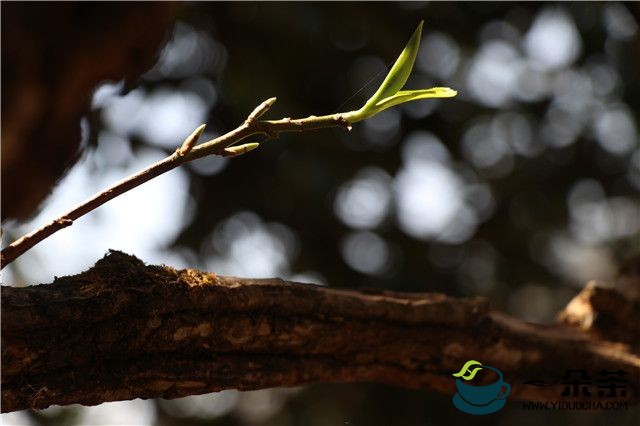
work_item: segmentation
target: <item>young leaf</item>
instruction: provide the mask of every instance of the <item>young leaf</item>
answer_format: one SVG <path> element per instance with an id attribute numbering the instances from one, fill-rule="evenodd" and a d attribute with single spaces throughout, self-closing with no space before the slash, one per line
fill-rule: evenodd
<path id="1" fill-rule="evenodd" d="M 379 112 L 390 107 L 403 103 L 415 100 L 434 98 L 445 98 L 457 96 L 457 91 L 454 90 L 447 87 L 433 87 L 435 88 L 416 90 L 399 91 L 394 95 L 382 100 L 376 104 L 377 112 Z"/>
<path id="2" fill-rule="evenodd" d="M 418 26 L 411 38 L 401 53 L 379 88 L 373 96 L 366 102 L 365 107 L 374 105 L 383 99 L 392 96 L 402 88 L 406 82 L 412 70 L 419 47 L 421 38 L 421 34 L 424 21 L 420 21 Z"/>
<path id="3" fill-rule="evenodd" d="M 423 24 L 422 20 L 381 85 L 372 97 L 367 101 L 363 107 L 358 110 L 340 114 L 342 118 L 350 123 L 354 123 L 373 116 L 387 108 L 406 102 L 422 99 L 435 98 L 443 98 L 452 97 L 457 95 L 456 91 L 446 87 L 435 87 L 430 89 L 410 90 L 401 90 L 405 84 L 412 70 L 419 47 Z"/>

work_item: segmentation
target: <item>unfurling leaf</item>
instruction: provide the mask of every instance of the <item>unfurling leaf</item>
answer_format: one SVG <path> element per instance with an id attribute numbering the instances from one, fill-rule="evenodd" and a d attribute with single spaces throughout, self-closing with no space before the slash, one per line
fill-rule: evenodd
<path id="1" fill-rule="evenodd" d="M 454 90 L 447 87 L 433 87 L 435 88 L 426 89 L 399 91 L 394 95 L 384 99 L 376 103 L 376 107 L 380 108 L 380 111 L 398 104 L 415 100 L 434 98 L 445 98 L 457 96 L 457 91 Z"/>
<path id="2" fill-rule="evenodd" d="M 423 24 L 424 21 L 421 21 L 407 44 L 388 73 L 385 79 L 376 92 L 366 103 L 365 107 L 377 104 L 378 102 L 395 94 L 404 86 L 412 70 L 419 47 Z"/>
<path id="3" fill-rule="evenodd" d="M 403 103 L 415 100 L 433 98 L 445 98 L 457 96 L 457 91 L 446 87 L 436 87 L 428 89 L 408 90 L 401 90 L 411 74 L 420 44 L 423 21 L 421 21 L 414 33 L 389 72 L 381 85 L 372 97 L 367 101 L 363 107 L 358 110 L 342 114 L 343 118 L 351 123 L 357 122 L 373 116 L 387 108 Z"/>

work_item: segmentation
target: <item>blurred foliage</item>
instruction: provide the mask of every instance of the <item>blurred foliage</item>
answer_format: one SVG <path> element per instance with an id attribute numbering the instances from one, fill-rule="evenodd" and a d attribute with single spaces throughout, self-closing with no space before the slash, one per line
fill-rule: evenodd
<path id="1" fill-rule="evenodd" d="M 350 134 L 340 129 L 285 135 L 233 161 L 204 159 L 189 167 L 189 207 L 183 228 L 171 247 L 188 265 L 233 275 L 274 275 L 353 288 L 371 287 L 402 291 L 488 296 L 495 307 L 529 320 L 549 321 L 587 279 L 613 280 L 620 263 L 640 253 L 638 196 L 640 177 L 637 122 L 640 109 L 638 4 L 576 3 L 377 2 L 373 3 L 186 3 L 172 38 L 156 66 L 133 88 L 152 102 L 155 94 L 181 93 L 199 101 L 165 116 L 171 119 L 207 122 L 210 134 L 220 134 L 236 127 L 257 104 L 274 95 L 279 99 L 265 118 L 300 117 L 356 109 L 374 92 L 420 19 L 425 19 L 422 48 L 407 88 L 449 86 L 459 91 L 456 99 L 419 101 L 416 107 L 403 106 L 357 125 Z M 228 408 L 200 419 L 195 411 L 163 401 L 156 402 L 158 425 L 389 425 L 464 424 L 470 419 L 452 408 L 449 397 L 376 385 L 314 385 L 279 396 L 284 390 L 226 394 Z M 496 415 L 473 419 L 476 424 L 601 424 L 632 424 L 638 410 L 616 413 L 524 412 L 516 401 Z M 93 113 L 92 145 L 97 148 L 103 131 L 129 138 L 135 151 L 151 147 L 171 152 L 181 139 L 158 142 L 157 132 L 127 131 L 107 102 Z M 206 407 L 222 403 L 222 395 L 202 397 Z M 178 129 L 184 137 L 194 129 Z"/>

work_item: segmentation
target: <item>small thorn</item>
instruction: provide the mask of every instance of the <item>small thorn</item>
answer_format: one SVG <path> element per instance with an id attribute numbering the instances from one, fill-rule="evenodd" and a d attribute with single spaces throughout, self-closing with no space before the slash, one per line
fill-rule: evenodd
<path id="1" fill-rule="evenodd" d="M 206 124 L 202 124 L 187 137 L 177 151 L 178 156 L 183 156 L 189 153 L 195 145 L 198 139 L 204 131 Z"/>
<path id="2" fill-rule="evenodd" d="M 224 156 L 228 156 L 233 157 L 241 155 L 253 150 L 261 144 L 257 143 L 248 143 L 242 145 L 229 147 L 225 148 L 222 154 Z"/>
<path id="3" fill-rule="evenodd" d="M 260 117 L 269 110 L 272 105 L 274 104 L 277 99 L 275 96 L 266 100 L 256 107 L 251 114 L 247 118 L 246 122 L 250 123 Z"/>

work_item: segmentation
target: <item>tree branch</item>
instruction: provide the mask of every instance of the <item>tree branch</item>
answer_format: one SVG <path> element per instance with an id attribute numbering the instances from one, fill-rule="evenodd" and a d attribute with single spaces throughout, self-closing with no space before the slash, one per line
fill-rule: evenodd
<path id="1" fill-rule="evenodd" d="M 452 375 L 470 358 L 500 369 L 513 389 L 510 398 L 557 401 L 563 386 L 536 387 L 522 383 L 531 379 L 559 379 L 566 369 L 623 370 L 629 374 L 628 402 L 640 401 L 640 359 L 634 345 L 604 340 L 587 331 L 582 321 L 580 330 L 566 324 L 532 325 L 491 310 L 486 299 L 455 299 L 439 294 L 403 294 L 388 292 L 359 292 L 290 283 L 277 279 L 243 279 L 161 266 L 146 266 L 133 256 L 112 252 L 83 274 L 56 279 L 52 284 L 22 288 L 2 287 L 2 412 L 76 403 L 88 405 L 135 398 L 173 398 L 233 388 L 245 390 L 319 382 L 372 381 L 419 389 L 432 389 L 452 396 L 456 390 Z M 630 329 L 625 338 L 637 342 L 639 331 Z M 638 301 L 632 301 L 628 310 L 637 313 Z M 594 383 L 591 394 L 598 399 Z"/>
<path id="2" fill-rule="evenodd" d="M 198 138 L 204 129 L 204 124 L 194 131 L 173 154 L 141 171 L 121 180 L 110 187 L 80 203 L 64 214 L 41 227 L 21 237 L 3 249 L 0 255 L 0 269 L 2 269 L 35 245 L 62 229 L 72 225 L 74 221 L 109 201 L 142 184 L 187 162 L 210 155 L 233 156 L 241 155 L 257 147 L 256 143 L 239 146 L 232 146 L 252 135 L 266 135 L 272 138 L 278 137 L 282 133 L 315 130 L 332 127 L 344 127 L 350 130 L 351 126 L 347 118 L 351 112 L 295 119 L 285 118 L 273 121 L 255 121 L 272 106 L 277 98 L 270 98 L 259 105 L 239 127 L 213 140 L 194 146 Z"/>

